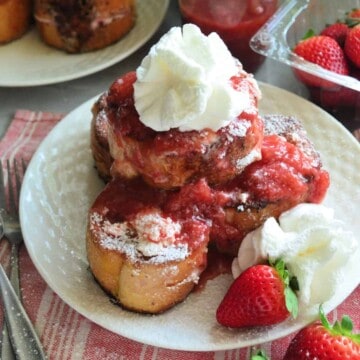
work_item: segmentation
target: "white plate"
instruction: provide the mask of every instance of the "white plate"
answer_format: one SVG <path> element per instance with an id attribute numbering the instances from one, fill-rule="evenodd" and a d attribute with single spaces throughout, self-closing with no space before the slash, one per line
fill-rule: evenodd
<path id="1" fill-rule="evenodd" d="M 81 54 L 70 54 L 45 45 L 41 40 L 38 33 L 34 28 L 21 38 L 8 44 L 0 46 L 0 86 L 33 86 L 57 83 L 82 77 L 94 73 L 110 66 L 126 58 L 138 49 L 153 35 L 160 25 L 167 11 L 169 0 L 136 0 L 137 19 L 134 28 L 118 42 L 103 49 Z"/>
<path id="2" fill-rule="evenodd" d="M 95 99 L 91 99 L 72 112 L 56 126 L 40 146 L 28 167 L 21 194 L 21 224 L 26 245 L 30 255 L 39 272 L 52 289 L 68 304 L 90 320 L 116 333 L 143 343 L 174 349 L 208 351 L 241 347 L 264 342 L 284 336 L 298 329 L 314 319 L 314 312 L 303 313 L 296 321 L 287 321 L 276 326 L 253 330 L 230 331 L 216 324 L 215 311 L 231 280 L 231 276 L 222 276 L 208 282 L 204 291 L 191 294 L 185 301 L 164 314 L 156 316 L 139 315 L 126 311 L 111 303 L 90 274 L 85 249 L 85 233 L 87 210 L 103 186 L 95 171 L 89 146 L 90 108 Z M 335 208 L 337 217 L 344 220 L 349 228 L 356 234 L 360 234 L 360 223 L 357 218 L 360 211 L 360 146 L 351 134 L 334 119 L 319 108 L 295 95 L 262 83 L 263 99 L 261 105 L 262 112 L 295 115 L 302 119 L 310 137 L 314 141 L 331 176 L 331 186 L 324 203 Z M 344 300 L 358 284 L 358 276 L 349 276 L 341 292 L 324 305 L 327 312 Z M 360 273 L 360 256 L 357 252 L 355 262 L 349 264 L 349 272 Z"/>

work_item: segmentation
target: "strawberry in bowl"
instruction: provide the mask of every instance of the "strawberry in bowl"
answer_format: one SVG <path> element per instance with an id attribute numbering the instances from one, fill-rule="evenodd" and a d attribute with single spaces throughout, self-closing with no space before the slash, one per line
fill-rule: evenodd
<path id="1" fill-rule="evenodd" d="M 360 64 L 360 9 L 354 9 L 346 13 L 342 19 L 328 25 L 318 32 L 310 30 L 305 34 L 304 38 L 297 42 L 292 50 L 296 57 L 319 66 L 326 70 L 342 76 L 347 76 L 348 80 L 344 79 L 341 83 L 348 84 L 354 80 L 359 80 Z M 294 73 L 298 80 L 306 86 L 309 91 L 311 100 L 330 112 L 339 119 L 354 118 L 359 110 L 360 106 L 360 99 L 359 92 L 354 90 L 352 86 L 348 86 L 337 84 L 329 80 L 329 76 L 323 76 L 320 70 L 318 75 L 301 70 L 297 68 L 293 68 Z M 351 128 L 352 124 L 348 123 L 344 120 L 346 126 Z"/>
<path id="2" fill-rule="evenodd" d="M 325 35 L 316 35 L 311 31 L 309 31 L 305 38 L 297 44 L 293 50 L 294 53 L 308 61 L 318 65 L 325 69 L 341 75 L 349 75 L 349 65 L 344 52 L 337 41 L 332 37 Z M 310 87 L 320 87 L 331 88 L 337 86 L 332 83 L 320 77 L 315 76 L 300 70 L 294 69 L 295 73 L 301 82 Z"/>

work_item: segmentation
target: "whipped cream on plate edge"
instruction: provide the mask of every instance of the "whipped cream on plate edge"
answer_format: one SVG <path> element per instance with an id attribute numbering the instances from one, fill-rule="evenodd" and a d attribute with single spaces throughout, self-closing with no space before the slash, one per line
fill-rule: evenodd
<path id="1" fill-rule="evenodd" d="M 334 210 L 321 204 L 314 204 L 302 203 L 283 213 L 276 222 L 275 218 L 269 218 L 263 225 L 247 235 L 244 239 L 239 249 L 238 256 L 232 262 L 232 272 L 234 279 L 247 268 L 255 264 L 261 263 L 269 259 L 281 258 L 285 261 L 290 272 L 297 277 L 300 289 L 298 293 L 299 306 L 307 309 L 318 306 L 332 298 L 336 293 L 341 292 L 341 288 L 348 276 L 360 276 L 349 272 L 350 265 L 354 261 L 359 261 L 359 245 L 353 233 L 345 229 L 344 223 L 334 218 Z"/>

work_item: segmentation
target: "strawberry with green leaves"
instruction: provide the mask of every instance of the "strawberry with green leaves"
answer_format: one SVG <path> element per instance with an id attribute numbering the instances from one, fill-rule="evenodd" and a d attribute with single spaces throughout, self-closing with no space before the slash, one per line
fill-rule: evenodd
<path id="1" fill-rule="evenodd" d="M 283 360 L 307 360 L 311 359 L 322 360 L 360 360 L 360 334 L 353 333 L 353 325 L 351 319 L 347 316 L 343 316 L 341 323 L 336 321 L 334 325 L 330 324 L 327 319 L 322 308 L 320 308 L 320 321 L 311 324 L 300 331 L 291 342 Z"/>
<path id="2" fill-rule="evenodd" d="M 216 313 L 217 321 L 224 326 L 237 328 L 255 326 L 272 325 L 284 321 L 291 314 L 296 318 L 298 311 L 298 307 L 297 298 L 295 292 L 298 288 L 296 279 L 291 277 L 282 260 L 278 260 L 273 264 L 264 264 L 254 265 L 245 270 L 239 277 L 235 279 L 219 306 Z"/>
<path id="3" fill-rule="evenodd" d="M 337 42 L 337 41 L 328 36 L 320 35 L 314 35 L 313 31 L 311 31 L 294 47 L 293 52 L 304 59 L 312 63 L 316 64 L 325 69 L 341 75 L 349 75 L 349 66 L 343 50 Z M 330 82 L 326 81 L 319 77 L 296 69 L 295 71 L 299 79 L 305 84 L 309 86 L 322 87 L 331 87 L 334 85 Z"/>

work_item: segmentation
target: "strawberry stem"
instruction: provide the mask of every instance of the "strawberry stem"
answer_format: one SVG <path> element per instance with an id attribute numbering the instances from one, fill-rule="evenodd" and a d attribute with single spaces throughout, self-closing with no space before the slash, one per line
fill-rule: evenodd
<path id="1" fill-rule="evenodd" d="M 341 322 L 335 321 L 336 322 L 332 325 L 331 325 L 327 318 L 322 306 L 323 305 L 320 305 L 319 310 L 319 314 L 322 325 L 333 335 L 336 336 L 345 336 L 349 338 L 353 341 L 358 344 L 360 344 L 360 333 L 353 333 L 353 324 L 351 319 L 349 316 L 345 315 L 342 317 Z"/>
<path id="2" fill-rule="evenodd" d="M 256 353 L 252 354 L 251 353 L 251 357 L 250 360 L 268 360 L 268 357 L 266 355 L 265 351 L 264 351 L 260 349 Z"/>
<path id="3" fill-rule="evenodd" d="M 349 27 L 351 28 L 356 26 L 360 23 L 360 19 L 358 18 L 346 18 L 345 20 L 345 24 Z"/>
<path id="4" fill-rule="evenodd" d="M 295 318 L 298 316 L 298 300 L 295 292 L 299 290 L 298 282 L 296 277 L 291 275 L 290 274 L 286 266 L 284 261 L 282 259 L 278 259 L 274 261 L 269 261 L 270 265 L 274 267 L 277 271 L 279 275 L 282 279 L 284 283 L 284 291 L 285 301 L 286 307 L 290 314 Z"/>
<path id="5" fill-rule="evenodd" d="M 303 40 L 305 40 L 312 37 L 316 35 L 315 31 L 312 29 L 308 29 L 306 33 L 304 35 L 302 39 Z"/>

